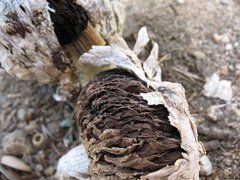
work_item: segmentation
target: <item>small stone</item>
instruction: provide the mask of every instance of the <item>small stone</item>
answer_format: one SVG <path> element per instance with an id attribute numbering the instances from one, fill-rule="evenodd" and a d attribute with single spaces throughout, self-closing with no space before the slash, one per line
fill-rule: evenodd
<path id="1" fill-rule="evenodd" d="M 3 149 L 5 154 L 7 154 L 15 156 L 20 156 L 25 154 L 29 154 L 33 151 L 32 146 L 29 139 L 27 137 L 26 133 L 22 130 L 16 130 L 9 134 L 8 134 L 3 138 L 2 143 Z"/>
<path id="2" fill-rule="evenodd" d="M 36 171 L 39 172 L 43 171 L 43 166 L 41 164 L 37 164 L 35 168 Z"/>
<path id="3" fill-rule="evenodd" d="M 221 111 L 219 106 L 214 105 L 214 106 L 209 107 L 207 111 L 208 116 L 212 121 L 216 122 L 218 120 L 219 116 L 223 116 L 222 115 L 222 114 L 221 115 L 218 113 L 221 113 L 223 112 Z"/>
<path id="4" fill-rule="evenodd" d="M 229 75 L 228 74 L 228 67 L 229 66 L 226 65 L 222 66 L 222 67 L 220 71 L 221 74 L 225 76 Z"/>
<path id="5" fill-rule="evenodd" d="M 229 65 L 229 70 L 233 71 L 234 70 L 234 66 L 232 65 L 233 64 Z"/>
<path id="6" fill-rule="evenodd" d="M 233 49 L 233 48 L 232 44 L 229 43 L 225 45 L 225 49 L 229 51 Z"/>
<path id="7" fill-rule="evenodd" d="M 17 114 L 17 118 L 21 121 L 26 121 L 30 119 L 34 111 L 32 108 L 22 108 L 18 110 Z"/>
<path id="8" fill-rule="evenodd" d="M 63 119 L 65 120 L 60 121 L 59 126 L 62 128 L 68 128 L 72 126 L 73 122 L 72 121 L 68 119 Z"/>
<path id="9" fill-rule="evenodd" d="M 224 159 L 224 164 L 229 167 L 231 166 L 232 162 L 233 161 L 227 158 Z"/>
<path id="10" fill-rule="evenodd" d="M 215 43 L 219 43 L 221 39 L 220 35 L 215 33 L 212 35 L 213 40 Z"/>
<path id="11" fill-rule="evenodd" d="M 44 174 L 47 176 L 52 176 L 54 174 L 55 170 L 55 168 L 51 166 L 47 167 L 44 171 Z"/>
<path id="12" fill-rule="evenodd" d="M 39 129 L 39 126 L 36 121 L 31 121 L 25 126 L 25 130 L 28 135 L 33 135 L 35 131 Z"/>
<path id="13" fill-rule="evenodd" d="M 224 43 L 229 43 L 230 41 L 230 40 L 227 34 L 223 34 L 221 35 L 216 33 L 215 32 L 212 36 L 214 42 L 217 44 L 221 42 Z"/>
<path id="14" fill-rule="evenodd" d="M 237 64 L 236 67 L 236 73 L 239 74 L 240 74 L 240 64 Z"/>
<path id="15" fill-rule="evenodd" d="M 239 109 L 238 104 L 228 104 L 227 108 L 225 109 L 227 110 L 229 115 L 234 119 L 238 121 L 240 121 L 240 107 Z"/>
<path id="16" fill-rule="evenodd" d="M 20 121 L 24 121 L 27 113 L 25 109 L 23 108 L 21 109 L 19 109 L 17 113 L 17 117 Z"/>
<path id="17" fill-rule="evenodd" d="M 47 124 L 47 128 L 51 135 L 55 137 L 59 137 L 60 136 L 59 123 L 55 121 L 53 121 Z"/>
<path id="18" fill-rule="evenodd" d="M 214 73 L 211 77 L 207 79 L 207 81 L 204 86 L 203 94 L 208 97 L 217 98 L 219 98 L 227 102 L 231 101 L 233 95 L 232 88 L 232 82 L 227 80 L 220 80 L 220 78 L 218 74 L 216 73 Z"/>
<path id="19" fill-rule="evenodd" d="M 181 4 L 185 3 L 185 0 L 176 0 L 177 2 L 177 3 Z"/>
<path id="20" fill-rule="evenodd" d="M 205 59 L 206 58 L 206 54 L 205 56 L 204 52 L 200 51 L 195 51 L 191 54 L 195 57 L 193 58 L 200 59 Z"/>

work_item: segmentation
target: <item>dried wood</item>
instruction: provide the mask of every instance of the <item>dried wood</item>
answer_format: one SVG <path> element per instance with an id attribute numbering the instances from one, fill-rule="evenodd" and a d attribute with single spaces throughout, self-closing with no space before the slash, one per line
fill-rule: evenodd
<path id="1" fill-rule="evenodd" d="M 43 83 L 57 84 L 62 86 L 69 91 L 75 90 L 79 85 L 79 75 L 81 79 L 81 70 L 76 61 L 82 53 L 88 51 L 93 44 L 98 45 L 104 45 L 105 41 L 102 37 L 107 40 L 114 34 L 121 33 L 124 18 L 123 13 L 123 9 L 120 1 L 101 0 L 99 1 L 88 0 L 90 1 L 80 0 L 75 1 L 71 0 L 60 0 L 62 1 L 44 0 L 2 0 L 0 4 L 0 61 L 1 67 L 5 69 L 10 75 L 26 80 L 37 80 Z"/>

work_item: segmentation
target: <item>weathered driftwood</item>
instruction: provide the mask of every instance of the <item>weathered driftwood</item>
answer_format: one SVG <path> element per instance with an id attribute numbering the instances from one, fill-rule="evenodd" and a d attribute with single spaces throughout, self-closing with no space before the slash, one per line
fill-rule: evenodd
<path id="1" fill-rule="evenodd" d="M 133 51 L 129 49 L 127 45 L 123 39 L 119 37 L 112 38 L 111 46 L 94 46 L 90 52 L 86 53 L 81 56 L 81 62 L 92 63 L 96 65 L 101 66 L 112 64 L 123 70 L 114 70 L 103 73 L 99 75 L 85 87 L 79 97 L 77 118 L 80 126 L 80 136 L 86 151 L 71 153 L 63 157 L 65 164 L 60 163 L 59 166 L 62 171 L 57 171 L 61 174 L 66 169 L 70 169 L 72 163 L 80 168 L 81 164 L 76 164 L 76 160 L 80 157 L 80 153 L 86 160 L 87 154 L 90 160 L 89 173 L 92 179 L 109 179 L 113 178 L 120 179 L 199 179 L 200 167 L 203 174 L 211 174 L 211 164 L 208 159 L 202 143 L 198 142 L 196 126 L 191 119 L 183 88 L 180 84 L 161 81 L 161 70 L 157 62 L 158 52 L 158 45 L 150 40 L 146 32 L 146 28 L 142 28 Z M 72 174 L 81 179 L 81 171 L 71 171 Z M 69 173 L 63 173 L 62 176 L 69 176 Z M 151 48 L 150 52 L 147 51 L 149 44 Z"/>
<path id="2" fill-rule="evenodd" d="M 27 80 L 37 80 L 44 83 L 59 84 L 69 90 L 73 90 L 79 86 L 79 75 L 81 75 L 81 69 L 76 61 L 82 53 L 90 49 L 92 45 L 102 45 L 114 34 L 121 33 L 123 22 L 123 9 L 120 1 L 102 0 L 97 1 L 91 0 L 63 0 L 59 1 L 49 0 L 0 0 L 0 60 L 1 66 L 10 74 L 16 77 Z M 98 29 L 101 34 L 98 34 Z M 106 39 L 104 41 L 102 37 Z"/>

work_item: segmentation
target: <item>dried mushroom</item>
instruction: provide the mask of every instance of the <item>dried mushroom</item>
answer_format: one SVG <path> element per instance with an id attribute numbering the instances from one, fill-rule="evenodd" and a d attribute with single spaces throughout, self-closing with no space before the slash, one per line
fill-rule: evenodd
<path id="1" fill-rule="evenodd" d="M 110 179 L 114 178 L 121 179 L 135 179 L 160 169 L 166 166 L 174 164 L 177 159 L 182 158 L 181 152 L 184 152 L 180 145 L 180 136 L 178 131 L 175 127 L 171 125 L 168 119 L 169 111 L 162 105 L 148 105 L 147 101 L 142 98 L 141 93 L 147 93 L 154 92 L 153 88 L 147 87 L 147 84 L 140 80 L 134 75 L 125 70 L 115 69 L 99 73 L 82 91 L 79 98 L 79 102 L 77 107 L 78 111 L 78 118 L 80 129 L 80 136 L 89 156 L 91 160 L 90 168 L 90 174 L 93 179 Z"/>
<path id="2" fill-rule="evenodd" d="M 83 54 L 80 58 L 80 62 L 89 63 L 97 66 L 114 65 L 118 68 L 110 70 L 99 74 L 83 89 L 79 97 L 77 119 L 79 123 L 81 140 L 87 152 L 82 151 L 68 154 L 68 158 L 72 159 L 79 156 L 79 153 L 87 154 L 90 160 L 89 169 L 89 174 L 92 179 L 199 179 L 199 173 L 211 175 L 212 167 L 202 143 L 198 141 L 197 129 L 191 118 L 185 96 L 184 88 L 179 84 L 165 81 L 161 81 L 161 69 L 158 64 L 158 45 L 149 38 L 146 29 L 142 27 L 135 45 L 133 51 L 129 49 L 125 41 L 120 37 L 116 36 L 112 38 L 110 46 L 95 46 L 87 53 Z M 75 168 L 82 165 L 75 162 Z M 65 168 L 71 166 L 70 162 Z"/>

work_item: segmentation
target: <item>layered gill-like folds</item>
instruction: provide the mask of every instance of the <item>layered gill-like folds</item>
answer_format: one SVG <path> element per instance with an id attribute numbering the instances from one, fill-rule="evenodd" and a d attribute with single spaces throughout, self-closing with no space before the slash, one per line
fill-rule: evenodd
<path id="1" fill-rule="evenodd" d="M 113 178 L 122 179 L 137 179 L 144 175 L 148 174 L 169 165 L 174 164 L 177 159 L 182 158 L 181 152 L 183 151 L 180 146 L 180 138 L 179 133 L 176 128 L 171 125 L 168 119 L 169 114 L 166 108 L 162 105 L 150 106 L 140 95 L 140 93 L 146 93 L 154 91 L 132 74 L 124 70 L 114 69 L 115 70 L 106 71 L 99 74 L 82 90 L 79 99 L 77 116 L 80 128 L 80 136 L 83 143 L 91 160 L 90 171 L 92 178 L 99 179 Z"/>

